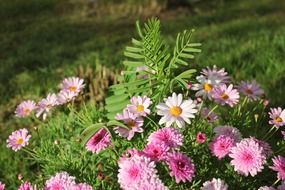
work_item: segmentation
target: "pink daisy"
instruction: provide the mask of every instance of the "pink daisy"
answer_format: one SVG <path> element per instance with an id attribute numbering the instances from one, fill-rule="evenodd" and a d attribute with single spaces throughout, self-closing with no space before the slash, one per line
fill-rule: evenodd
<path id="1" fill-rule="evenodd" d="M 153 143 L 148 145 L 147 145 L 143 151 L 146 156 L 150 158 L 152 159 L 150 160 L 156 161 L 160 161 L 164 160 L 167 156 L 169 149 L 170 148 L 163 143 L 157 144 L 158 143 Z"/>
<path id="2" fill-rule="evenodd" d="M 160 144 L 162 143 L 170 147 L 171 148 L 177 148 L 183 145 L 183 141 L 184 137 L 183 136 L 178 129 L 167 127 L 165 127 L 154 132 L 147 138 L 148 144 L 156 144 L 154 143 Z"/>
<path id="3" fill-rule="evenodd" d="M 269 121 L 269 124 L 272 124 L 278 127 L 283 126 L 285 125 L 285 109 L 281 110 L 283 109 L 279 107 L 277 108 L 273 108 L 269 109 L 272 111 L 268 113 L 270 114 L 269 115 L 272 120 Z"/>
<path id="4" fill-rule="evenodd" d="M 30 182 L 24 182 L 23 185 L 22 183 L 18 189 L 19 190 L 37 190 L 35 189 L 34 189 Z"/>
<path id="5" fill-rule="evenodd" d="M 74 100 L 77 95 L 75 92 L 71 91 L 60 91 L 57 96 L 57 101 L 59 105 L 65 104 Z"/>
<path id="6" fill-rule="evenodd" d="M 12 148 L 12 150 L 17 151 L 21 149 L 23 147 L 27 146 L 29 144 L 29 140 L 31 137 L 32 136 L 27 133 L 29 133 L 27 129 L 23 128 L 25 129 L 20 129 L 13 132 L 12 133 L 7 140 L 7 146 L 8 148 Z"/>
<path id="7" fill-rule="evenodd" d="M 271 169 L 277 172 L 277 175 L 279 179 L 284 180 L 285 180 L 285 157 L 283 157 L 279 155 L 280 156 L 276 156 L 272 159 L 273 161 L 273 166 L 271 166 Z"/>
<path id="8" fill-rule="evenodd" d="M 216 113 L 212 112 L 211 111 L 209 108 L 203 108 L 201 112 L 202 117 L 206 119 L 209 123 L 212 123 L 218 120 L 219 118 L 219 117 Z"/>
<path id="9" fill-rule="evenodd" d="M 32 111 L 36 109 L 36 104 L 35 102 L 31 100 L 26 100 L 28 101 L 24 101 L 18 105 L 15 112 L 16 116 L 16 117 L 20 117 L 21 118 L 29 116 L 32 112 Z"/>
<path id="10" fill-rule="evenodd" d="M 57 105 L 58 104 L 57 100 L 57 96 L 54 94 L 48 94 L 46 98 L 41 100 L 38 104 L 37 110 L 36 117 L 40 117 L 41 114 L 43 118 L 44 121 L 46 119 L 47 115 L 53 107 Z"/>
<path id="11" fill-rule="evenodd" d="M 105 149 L 111 144 L 111 137 L 109 133 L 108 133 L 106 129 L 103 128 L 99 130 L 94 136 L 89 139 L 86 145 L 86 149 L 92 152 L 97 154 L 101 151 Z"/>
<path id="12" fill-rule="evenodd" d="M 86 183 L 80 183 L 75 185 L 70 189 L 73 190 L 93 190 L 92 186 Z"/>
<path id="13" fill-rule="evenodd" d="M 228 189 L 228 185 L 222 180 L 218 178 L 219 179 L 214 178 L 210 181 L 207 181 L 203 183 L 203 187 L 201 187 L 201 190 L 226 190 Z"/>
<path id="14" fill-rule="evenodd" d="M 54 176 L 50 178 L 50 179 L 46 181 L 45 185 L 44 190 L 65 190 L 70 189 L 77 184 L 75 182 L 75 177 L 71 176 L 66 172 L 59 172 Z"/>
<path id="15" fill-rule="evenodd" d="M 209 78 L 213 78 L 217 84 L 224 83 L 229 83 L 230 81 L 230 76 L 229 78 L 227 71 L 226 73 L 224 68 L 220 69 L 217 68 L 215 64 L 213 67 L 214 68 L 207 67 L 206 69 L 202 69 L 201 75 L 202 74 Z"/>
<path id="16" fill-rule="evenodd" d="M 189 181 L 190 183 L 195 175 L 195 167 L 193 163 L 192 159 L 181 153 L 172 153 L 174 154 L 169 154 L 169 156 L 167 162 L 168 165 L 171 171 L 170 174 L 170 176 L 175 177 L 176 183 L 178 183 L 182 181 L 184 182 Z"/>
<path id="17" fill-rule="evenodd" d="M 231 149 L 234 145 L 235 144 L 234 139 L 231 138 L 231 137 L 220 135 L 222 136 L 218 136 L 214 141 L 210 143 L 210 147 L 212 154 L 218 158 L 219 160 L 223 158 L 228 155 Z"/>
<path id="18" fill-rule="evenodd" d="M 126 138 L 129 140 L 131 140 L 136 132 L 141 133 L 143 132 L 143 128 L 142 128 L 144 121 L 142 117 L 138 117 L 127 109 L 125 109 L 122 114 L 117 114 L 116 119 L 124 122 L 129 128 L 127 129 L 128 128 L 119 127 L 119 126 L 114 128 L 116 133 L 117 133 L 121 136 Z"/>
<path id="19" fill-rule="evenodd" d="M 237 89 L 251 100 L 253 100 L 255 101 L 259 99 L 264 95 L 264 91 L 261 88 L 259 84 L 257 84 L 255 80 L 251 81 L 241 81 L 237 88 L 239 88 Z"/>
<path id="20" fill-rule="evenodd" d="M 61 90 L 75 93 L 76 94 L 77 94 L 84 88 L 85 84 L 84 85 L 84 80 L 77 77 L 67 77 L 69 78 L 65 78 L 60 85 L 61 89 Z"/>
<path id="21" fill-rule="evenodd" d="M 5 184 L 3 184 L 0 180 L 0 190 L 4 190 L 5 188 Z"/>
<path id="22" fill-rule="evenodd" d="M 251 176 L 255 176 L 258 172 L 261 172 L 264 167 L 264 165 L 266 162 L 266 157 L 263 153 L 263 148 L 259 146 L 259 145 L 254 139 L 250 138 L 245 138 L 247 139 L 244 139 L 240 142 L 236 144 L 236 146 L 232 148 L 230 154 L 228 155 L 232 158 L 231 165 L 235 166 L 234 167 L 234 170 L 243 175 L 247 176 L 250 174 Z"/>
<path id="23" fill-rule="evenodd" d="M 238 103 L 240 97 L 238 91 L 235 89 L 233 89 L 233 85 L 231 84 L 228 86 L 225 85 L 225 84 L 221 84 L 217 86 L 213 89 L 213 98 L 215 101 L 216 102 L 222 105 L 228 104 L 231 108 L 232 107 Z"/>
<path id="24" fill-rule="evenodd" d="M 233 139 L 234 139 L 235 143 L 238 142 L 240 142 L 242 138 L 242 135 L 238 129 L 234 127 L 226 125 L 222 126 L 218 126 L 214 128 L 215 138 L 217 138 L 217 137 L 222 135 L 225 136 L 229 137 Z"/>
<path id="25" fill-rule="evenodd" d="M 152 103 L 151 99 L 146 96 L 140 97 L 142 96 L 138 96 L 136 97 L 132 97 L 131 100 L 131 104 L 126 107 L 129 109 L 130 113 L 131 112 L 138 115 L 138 116 L 142 116 L 144 117 L 150 114 L 150 109 L 148 108 Z"/>
<path id="26" fill-rule="evenodd" d="M 204 143 L 207 139 L 206 134 L 203 133 L 199 131 L 196 137 L 196 141 L 199 145 L 200 144 Z"/>

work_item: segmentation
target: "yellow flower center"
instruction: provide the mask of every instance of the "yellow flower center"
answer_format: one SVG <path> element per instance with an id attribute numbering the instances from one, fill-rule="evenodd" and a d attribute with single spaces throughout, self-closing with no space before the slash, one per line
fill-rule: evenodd
<path id="1" fill-rule="evenodd" d="M 171 108 L 170 111 L 171 114 L 176 117 L 180 116 L 182 112 L 182 110 L 179 106 L 175 106 Z"/>
<path id="2" fill-rule="evenodd" d="M 24 139 L 23 138 L 19 138 L 18 140 L 17 138 L 16 144 L 21 145 L 24 141 Z"/>
<path id="3" fill-rule="evenodd" d="M 221 96 L 221 98 L 225 100 L 229 99 L 229 96 L 225 93 L 224 92 Z"/>
<path id="4" fill-rule="evenodd" d="M 129 120 L 127 123 L 128 127 L 131 128 L 135 127 L 136 125 L 134 124 L 136 124 L 134 120 Z"/>
<path id="5" fill-rule="evenodd" d="M 24 113 L 27 115 L 30 114 L 31 110 L 29 108 L 25 108 L 27 109 L 24 109 Z"/>
<path id="6" fill-rule="evenodd" d="M 144 110 L 144 106 L 142 105 L 137 105 L 136 110 L 137 108 L 137 112 L 143 112 Z"/>
<path id="7" fill-rule="evenodd" d="M 254 92 L 250 89 L 246 89 L 245 92 L 248 94 L 252 95 L 253 93 Z"/>
<path id="8" fill-rule="evenodd" d="M 204 90 L 208 92 L 212 90 L 213 89 L 213 85 L 209 84 L 210 83 L 205 83 L 204 86 Z"/>
<path id="9" fill-rule="evenodd" d="M 275 120 L 277 122 L 283 122 L 283 121 L 281 117 L 276 117 Z"/>
<path id="10" fill-rule="evenodd" d="M 77 87 L 75 86 L 70 86 L 69 89 L 70 91 L 75 92 L 77 89 Z"/>

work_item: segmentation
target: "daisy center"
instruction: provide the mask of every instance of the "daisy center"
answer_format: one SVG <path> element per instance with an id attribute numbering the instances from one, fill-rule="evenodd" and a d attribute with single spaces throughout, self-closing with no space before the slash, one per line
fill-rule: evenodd
<path id="1" fill-rule="evenodd" d="M 170 111 L 171 114 L 176 117 L 180 116 L 182 112 L 182 110 L 179 106 L 175 106 L 171 108 Z"/>
<path id="2" fill-rule="evenodd" d="M 25 110 L 24 108 L 24 113 L 27 114 L 28 114 L 32 111 L 28 108 L 26 108 Z"/>
<path id="3" fill-rule="evenodd" d="M 77 87 L 75 86 L 70 86 L 68 89 L 73 92 L 75 92 L 77 89 Z"/>
<path id="4" fill-rule="evenodd" d="M 275 118 L 275 121 L 279 123 L 284 121 L 282 119 L 282 118 L 278 116 L 278 117 Z"/>
<path id="5" fill-rule="evenodd" d="M 229 96 L 225 93 L 224 92 L 221 96 L 221 98 L 225 100 L 229 99 Z"/>
<path id="6" fill-rule="evenodd" d="M 127 123 L 128 127 L 131 128 L 136 127 L 136 122 L 133 120 L 129 120 Z"/>
<path id="7" fill-rule="evenodd" d="M 24 139 L 23 138 L 19 138 L 18 140 L 17 138 L 16 144 L 21 145 L 24 141 Z"/>
<path id="8" fill-rule="evenodd" d="M 245 92 L 248 94 L 252 95 L 253 93 L 254 92 L 250 89 L 246 89 Z"/>
<path id="9" fill-rule="evenodd" d="M 137 108 L 137 112 L 143 112 L 144 110 L 144 106 L 142 105 L 137 105 L 136 110 Z"/>
<path id="10" fill-rule="evenodd" d="M 204 86 L 204 90 L 208 92 L 212 90 L 213 89 L 213 85 L 209 84 L 210 83 L 205 83 Z"/>

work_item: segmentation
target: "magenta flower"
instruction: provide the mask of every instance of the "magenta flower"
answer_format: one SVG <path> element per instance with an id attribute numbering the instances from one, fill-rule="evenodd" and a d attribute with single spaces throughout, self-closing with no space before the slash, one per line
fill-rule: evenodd
<path id="1" fill-rule="evenodd" d="M 178 129 L 167 127 L 165 127 L 154 132 L 147 138 L 148 144 L 159 144 L 163 143 L 164 144 L 171 148 L 177 148 L 183 145 L 183 136 Z"/>
<path id="2" fill-rule="evenodd" d="M 93 190 L 92 186 L 86 183 L 81 183 L 74 185 L 71 190 Z"/>
<path id="3" fill-rule="evenodd" d="M 201 75 L 202 74 L 206 76 L 206 77 L 211 78 L 215 80 L 215 83 L 219 84 L 222 83 L 229 83 L 230 81 L 230 76 L 229 78 L 227 71 L 226 73 L 224 68 L 220 69 L 217 68 L 215 64 L 213 67 L 214 68 L 207 67 L 206 69 L 202 69 Z"/>
<path id="4" fill-rule="evenodd" d="M 277 172 L 277 175 L 279 179 L 284 180 L 285 180 L 285 157 L 283 157 L 279 155 L 280 156 L 276 156 L 272 159 L 273 161 L 273 166 L 269 167 L 273 170 Z"/>
<path id="5" fill-rule="evenodd" d="M 223 126 L 218 126 L 214 128 L 215 138 L 217 138 L 217 137 L 222 135 L 225 136 L 229 137 L 233 139 L 234 139 L 235 143 L 240 142 L 242 138 L 242 136 L 240 132 L 237 128 L 231 126 L 225 125 Z"/>
<path id="6" fill-rule="evenodd" d="M 29 140 L 31 137 L 32 136 L 27 133 L 29 133 L 27 129 L 23 128 L 25 129 L 20 129 L 13 132 L 12 133 L 7 140 L 7 146 L 8 148 L 12 148 L 12 150 L 17 151 L 21 149 L 23 147 L 27 146 L 29 144 Z"/>
<path id="7" fill-rule="evenodd" d="M 203 187 L 201 187 L 201 190 L 226 190 L 228 189 L 228 185 L 222 180 L 218 178 L 219 179 L 214 178 L 210 181 L 207 181 L 203 183 Z"/>
<path id="8" fill-rule="evenodd" d="M 144 117 L 150 114 L 150 109 L 148 108 L 152 103 L 151 99 L 146 96 L 140 97 L 142 96 L 138 96 L 136 97 L 132 97 L 131 100 L 131 104 L 126 107 L 130 110 L 129 111 L 133 113 L 133 114 L 137 114 L 138 116 L 142 116 Z"/>
<path id="9" fill-rule="evenodd" d="M 236 144 L 236 146 L 232 148 L 230 154 L 228 155 L 232 158 L 231 165 L 235 166 L 234 167 L 234 170 L 241 174 L 245 176 L 252 175 L 250 176 L 254 176 L 259 172 L 261 172 L 264 167 L 264 165 L 266 162 L 266 157 L 263 152 L 263 148 L 259 146 L 259 145 L 254 139 L 250 138 L 245 138 L 247 139 L 244 139 L 240 142 Z"/>
<path id="10" fill-rule="evenodd" d="M 170 176 L 175 177 L 176 183 L 178 183 L 182 181 L 184 182 L 189 181 L 190 183 L 195 175 L 195 167 L 193 163 L 192 159 L 181 153 L 172 153 L 174 154 L 169 154 L 169 156 L 167 162 L 168 165 L 171 171 L 170 174 Z"/>
<path id="11" fill-rule="evenodd" d="M 212 123 L 218 120 L 219 118 L 219 117 L 216 113 L 212 112 L 211 111 L 209 108 L 203 108 L 201 112 L 202 117 L 206 119 L 209 123 Z"/>
<path id="12" fill-rule="evenodd" d="M 206 134 L 203 133 L 199 131 L 196 137 L 196 141 L 199 145 L 200 144 L 204 143 L 207 139 Z"/>
<path id="13" fill-rule="evenodd" d="M 74 100 L 77 95 L 75 92 L 71 91 L 60 91 L 57 96 L 57 101 L 59 105 L 65 104 Z"/>
<path id="14" fill-rule="evenodd" d="M 20 117 L 21 118 L 29 116 L 32 112 L 32 111 L 36 109 L 36 104 L 35 102 L 31 100 L 26 100 L 28 101 L 24 101 L 17 106 L 15 113 L 16 117 Z"/>
<path id="15" fill-rule="evenodd" d="M 76 185 L 75 181 L 75 177 L 71 176 L 66 172 L 59 172 L 54 176 L 50 178 L 50 179 L 46 181 L 45 185 L 44 190 L 63 190 L 72 189 L 72 187 Z"/>
<path id="16" fill-rule="evenodd" d="M 144 131 L 142 127 L 144 122 L 142 117 L 138 117 L 127 109 L 125 109 L 122 114 L 117 114 L 116 119 L 124 122 L 129 128 L 127 129 L 128 128 L 119 127 L 119 126 L 114 128 L 116 133 L 117 133 L 121 136 L 126 138 L 129 140 L 131 140 L 136 132 L 141 133 Z"/>
<path id="17" fill-rule="evenodd" d="M 0 190 L 4 190 L 5 188 L 5 184 L 3 184 L 0 180 Z"/>
<path id="18" fill-rule="evenodd" d="M 77 77 L 67 77 L 69 78 L 65 78 L 60 85 L 61 89 L 61 90 L 75 93 L 76 95 L 84 88 L 85 84 L 84 85 L 84 80 Z"/>
<path id="19" fill-rule="evenodd" d="M 105 149 L 111 144 L 111 137 L 109 133 L 108 133 L 106 129 L 103 128 L 99 130 L 94 136 L 89 139 L 86 145 L 86 149 L 92 152 L 97 154 L 101 151 Z"/>
<path id="20" fill-rule="evenodd" d="M 285 109 L 281 110 L 283 109 L 279 107 L 277 108 L 273 108 L 269 109 L 272 111 L 268 113 L 270 114 L 269 115 L 272 120 L 269 121 L 269 125 L 270 124 L 274 125 L 278 127 L 283 126 L 285 125 Z"/>
<path id="21" fill-rule="evenodd" d="M 153 143 L 148 145 L 147 145 L 143 151 L 146 156 L 150 158 L 152 159 L 150 160 L 157 161 L 161 161 L 166 159 L 169 149 L 170 148 L 163 143 L 157 144 L 158 143 Z"/>
<path id="22" fill-rule="evenodd" d="M 233 138 L 227 136 L 221 135 L 222 136 L 218 136 L 214 141 L 210 143 L 210 147 L 212 154 L 218 158 L 219 160 L 223 158 L 228 155 L 231 149 L 235 144 L 234 139 L 231 139 Z"/>
<path id="23" fill-rule="evenodd" d="M 53 107 L 57 105 L 58 104 L 57 100 L 57 96 L 54 94 L 48 94 L 48 96 L 44 99 L 41 100 L 38 104 L 37 110 L 36 117 L 40 117 L 41 114 L 43 118 L 44 121 L 46 119 L 47 115 Z"/>
<path id="24" fill-rule="evenodd" d="M 241 81 L 237 88 L 239 88 L 237 89 L 251 100 L 255 101 L 259 99 L 264 95 L 264 91 L 261 88 L 259 84 L 257 84 L 255 80 L 251 81 Z"/>
<path id="25" fill-rule="evenodd" d="M 30 182 L 24 182 L 23 185 L 22 183 L 18 189 L 19 190 L 37 190 L 35 189 L 34 189 Z"/>
<path id="26" fill-rule="evenodd" d="M 233 89 L 233 85 L 231 84 L 228 86 L 226 86 L 225 84 L 221 84 L 217 86 L 213 89 L 213 94 L 212 94 L 214 101 L 222 105 L 228 104 L 231 108 L 232 107 L 238 103 L 240 97 L 238 91 L 235 89 Z"/>

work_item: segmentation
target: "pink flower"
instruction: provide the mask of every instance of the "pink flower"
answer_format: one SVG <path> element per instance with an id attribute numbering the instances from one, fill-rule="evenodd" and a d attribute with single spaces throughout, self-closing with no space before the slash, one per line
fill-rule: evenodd
<path id="1" fill-rule="evenodd" d="M 279 107 L 277 108 L 271 108 L 271 112 L 269 112 L 269 115 L 272 120 L 269 121 L 269 124 L 272 124 L 278 127 L 283 126 L 285 125 L 285 109 L 281 110 L 283 109 Z"/>
<path id="2" fill-rule="evenodd" d="M 240 97 L 238 91 L 235 89 L 233 89 L 233 85 L 231 83 L 228 87 L 224 84 L 221 84 L 219 85 L 213 89 L 213 98 L 215 101 L 216 102 L 222 105 L 228 104 L 231 108 L 232 107 L 238 103 Z"/>
<path id="3" fill-rule="evenodd" d="M 256 100 L 260 99 L 260 97 L 264 95 L 264 92 L 259 85 L 260 84 L 257 84 L 255 80 L 251 81 L 241 81 L 237 88 L 238 88 L 238 90 L 246 96 L 251 100 L 257 101 Z"/>
<path id="4" fill-rule="evenodd" d="M 188 181 L 191 182 L 193 177 L 195 176 L 195 167 L 193 163 L 192 159 L 181 153 L 172 153 L 174 154 L 169 154 L 169 156 L 167 162 L 168 165 L 171 171 L 170 174 L 170 176 L 175 177 L 176 183 L 178 183 L 182 181 L 184 182 Z"/>
<path id="5" fill-rule="evenodd" d="M 273 187 L 263 186 L 258 189 L 259 190 L 277 190 Z"/>
<path id="6" fill-rule="evenodd" d="M 271 147 L 267 142 L 257 139 L 254 137 L 249 137 L 252 139 L 261 147 L 263 148 L 263 154 L 267 157 L 268 157 L 273 154 Z"/>
<path id="7" fill-rule="evenodd" d="M 203 183 L 203 188 L 202 186 L 201 190 L 226 190 L 228 189 L 228 185 L 222 180 L 218 178 L 219 179 L 214 178 L 210 181 L 207 181 Z"/>
<path id="8" fill-rule="evenodd" d="M 243 175 L 247 176 L 250 174 L 251 176 L 255 176 L 258 172 L 261 172 L 264 167 L 264 165 L 266 162 L 266 157 L 263 152 L 263 148 L 259 146 L 259 145 L 254 139 L 250 138 L 245 138 L 247 139 L 244 139 L 240 142 L 236 144 L 236 146 L 232 148 L 230 154 L 228 155 L 232 158 L 231 165 L 235 166 L 234 167 L 234 170 Z"/>
<path id="9" fill-rule="evenodd" d="M 207 139 L 206 134 L 203 133 L 199 131 L 196 137 L 196 141 L 199 145 L 200 144 L 204 143 Z"/>
<path id="10" fill-rule="evenodd" d="M 7 147 L 10 148 L 11 146 L 12 150 L 17 151 L 21 149 L 23 147 L 27 146 L 29 144 L 29 140 L 31 137 L 31 135 L 28 135 L 28 130 L 24 128 L 25 129 L 20 129 L 13 132 L 12 133 L 7 140 Z"/>
<path id="11" fill-rule="evenodd" d="M 108 133 L 106 129 L 103 128 L 99 130 L 94 136 L 90 138 L 86 145 L 86 149 L 92 152 L 97 154 L 101 151 L 105 149 L 111 144 L 111 137 L 109 133 Z"/>
<path id="12" fill-rule="evenodd" d="M 205 68 L 207 69 L 202 69 L 201 75 L 202 74 L 209 78 L 213 78 L 217 84 L 224 83 L 229 83 L 230 81 L 230 76 L 229 78 L 227 71 L 226 73 L 224 68 L 220 69 L 217 68 L 215 64 L 212 69 L 209 67 Z"/>
<path id="13" fill-rule="evenodd" d="M 0 180 L 0 190 L 4 190 L 5 188 L 5 184 L 3 184 Z"/>
<path id="14" fill-rule="evenodd" d="M 206 119 L 208 119 L 206 120 L 210 123 L 212 123 L 218 120 L 219 118 L 219 117 L 216 113 L 212 112 L 210 113 L 211 110 L 208 108 L 203 108 L 201 112 L 202 117 Z"/>
<path id="15" fill-rule="evenodd" d="M 41 114 L 43 118 L 44 121 L 46 119 L 47 115 L 53 107 L 57 105 L 58 104 L 57 100 L 57 96 L 54 94 L 48 94 L 48 96 L 44 99 L 41 100 L 38 104 L 36 117 L 40 117 Z"/>
<path id="16" fill-rule="evenodd" d="M 37 190 L 35 189 L 34 189 L 30 182 L 24 182 L 23 185 L 22 183 L 18 189 L 19 190 Z"/>
<path id="17" fill-rule="evenodd" d="M 144 153 L 143 152 L 138 150 L 134 148 L 132 149 L 127 149 L 125 152 L 120 158 L 118 162 L 119 163 L 123 164 L 121 163 L 124 162 L 126 160 L 128 160 L 136 155 L 139 156 L 144 156 Z"/>
<path id="18" fill-rule="evenodd" d="M 225 125 L 223 126 L 218 126 L 214 128 L 215 138 L 217 138 L 217 137 L 222 135 L 225 136 L 229 137 L 233 139 L 234 139 L 235 143 L 240 142 L 242 138 L 242 136 L 240 132 L 237 128 L 231 126 Z"/>
<path id="19" fill-rule="evenodd" d="M 285 141 L 285 131 L 281 131 L 282 136 L 283 134 L 283 138 Z"/>
<path id="20" fill-rule="evenodd" d="M 156 177 L 154 178 L 153 178 L 149 181 L 142 184 L 137 185 L 135 189 L 142 190 L 168 190 L 168 187 L 167 187 L 163 184 L 161 180 Z"/>
<path id="21" fill-rule="evenodd" d="M 57 96 L 57 101 L 59 105 L 65 104 L 74 100 L 77 95 L 75 92 L 71 91 L 60 91 Z"/>
<path id="22" fill-rule="evenodd" d="M 148 144 L 156 144 L 154 143 L 160 144 L 162 143 L 170 147 L 171 148 L 177 148 L 183 145 L 183 136 L 178 129 L 175 128 L 165 127 L 154 132 L 147 138 Z"/>
<path id="23" fill-rule="evenodd" d="M 146 156 L 150 158 L 152 159 L 150 160 L 156 161 L 160 161 L 164 160 L 167 156 L 169 149 L 170 148 L 163 143 L 157 144 L 159 143 L 153 143 L 148 145 L 147 145 L 143 151 Z"/>
<path id="24" fill-rule="evenodd" d="M 116 133 L 117 133 L 121 136 L 126 138 L 129 140 L 131 140 L 136 132 L 141 133 L 143 132 L 143 128 L 140 127 L 142 127 L 144 122 L 142 117 L 138 117 L 127 109 L 125 109 L 122 114 L 117 114 L 116 119 L 119 120 L 123 121 L 129 128 L 127 129 L 128 128 L 119 127 L 119 126 L 114 128 Z"/>
<path id="25" fill-rule="evenodd" d="M 136 97 L 132 97 L 131 100 L 131 104 L 126 107 L 130 110 L 129 111 L 133 113 L 133 114 L 137 114 L 138 116 L 142 116 L 144 117 L 150 114 L 150 109 L 148 108 L 152 103 L 151 99 L 146 96 L 140 97 L 142 96 L 138 96 Z"/>
<path id="26" fill-rule="evenodd" d="M 65 190 L 70 189 L 75 185 L 76 185 L 75 181 L 75 177 L 71 176 L 66 172 L 59 172 L 54 176 L 50 178 L 50 179 L 46 181 L 45 185 L 44 190 Z"/>
<path id="27" fill-rule="evenodd" d="M 29 116 L 32 112 L 32 111 L 36 109 L 36 104 L 35 102 L 31 100 L 26 100 L 28 101 L 24 101 L 18 105 L 15 112 L 16 116 L 16 117 L 20 117 L 21 118 Z"/>
<path id="28" fill-rule="evenodd" d="M 220 135 L 222 136 L 218 136 L 214 141 L 210 143 L 210 147 L 212 154 L 218 158 L 219 160 L 223 158 L 228 155 L 231 149 L 234 145 L 235 144 L 234 139 L 231 138 L 231 137 Z"/>
<path id="29" fill-rule="evenodd" d="M 84 80 L 77 77 L 67 77 L 69 78 L 65 78 L 60 85 L 61 89 L 61 90 L 75 93 L 76 95 L 84 88 L 85 84 L 84 85 Z"/>
<path id="30" fill-rule="evenodd" d="M 93 190 L 92 186 L 88 185 L 90 184 L 84 183 L 81 183 L 74 185 L 71 190 Z"/>
<path id="31" fill-rule="evenodd" d="M 280 190 L 285 190 L 285 181 L 283 181 L 281 185 L 279 185 L 277 189 Z"/>
<path id="32" fill-rule="evenodd" d="M 271 160 L 273 160 L 273 166 L 269 167 L 273 170 L 277 172 L 277 175 L 279 179 L 284 180 L 285 180 L 285 157 L 283 157 L 279 155 L 280 156 L 275 157 Z"/>

